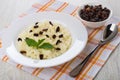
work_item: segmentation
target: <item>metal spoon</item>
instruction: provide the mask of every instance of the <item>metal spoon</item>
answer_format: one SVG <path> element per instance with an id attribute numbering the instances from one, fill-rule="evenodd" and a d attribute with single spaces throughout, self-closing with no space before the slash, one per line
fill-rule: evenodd
<path id="1" fill-rule="evenodd" d="M 77 64 L 79 65 L 75 67 L 69 74 L 71 77 L 75 77 L 81 72 L 83 68 L 86 64 L 87 62 L 94 53 L 101 47 L 105 44 L 109 42 L 117 35 L 118 31 L 118 26 L 115 24 L 111 24 L 107 25 L 104 31 L 103 36 L 103 40 L 100 40 L 99 44 L 98 45 L 86 58 L 79 64 Z"/>

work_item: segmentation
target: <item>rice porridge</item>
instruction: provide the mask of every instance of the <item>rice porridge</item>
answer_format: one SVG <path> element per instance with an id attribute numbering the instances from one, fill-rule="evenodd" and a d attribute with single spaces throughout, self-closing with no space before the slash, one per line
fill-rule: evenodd
<path id="1" fill-rule="evenodd" d="M 49 21 L 46 21 L 42 22 L 37 22 L 34 24 L 30 26 L 24 30 L 18 35 L 17 42 L 17 48 L 20 53 L 25 56 L 30 58 L 40 60 L 45 59 L 49 59 L 59 56 L 65 52 L 70 48 L 72 40 L 70 32 L 62 25 L 61 24 Z"/>

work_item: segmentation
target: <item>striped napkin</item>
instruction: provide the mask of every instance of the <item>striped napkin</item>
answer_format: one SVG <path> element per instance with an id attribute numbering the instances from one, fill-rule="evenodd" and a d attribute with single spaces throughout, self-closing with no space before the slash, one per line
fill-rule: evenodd
<path id="1" fill-rule="evenodd" d="M 92 80 L 94 78 L 101 68 L 105 63 L 108 58 L 113 50 L 114 50 L 119 43 L 120 41 L 120 26 L 119 27 L 119 33 L 115 39 L 111 42 L 103 46 L 100 50 L 96 52 L 94 56 L 92 56 L 92 57 L 87 64 L 87 65 L 84 69 L 80 75 L 75 78 L 73 78 L 68 75 L 70 71 L 84 59 L 97 45 L 99 41 L 102 37 L 103 36 L 101 36 L 103 32 L 104 26 L 103 27 L 95 29 L 89 29 L 87 28 L 89 35 L 88 43 L 84 51 L 79 55 L 77 57 L 66 63 L 58 66 L 47 68 L 33 68 L 24 66 L 20 64 L 15 63 L 15 62 L 10 59 L 9 58 L 1 49 L 0 50 L 0 58 L 2 61 L 10 63 L 10 64 L 15 66 L 20 69 L 25 71 L 33 75 L 38 77 L 43 80 Z M 19 16 L 19 18 L 21 18 L 29 14 L 42 12 L 45 11 L 52 11 L 61 12 L 72 15 L 73 16 L 77 18 L 79 18 L 76 16 L 76 12 L 78 8 L 78 6 L 74 6 L 65 2 L 62 2 L 54 0 L 38 0 L 41 2 L 32 5 L 32 8 L 26 12 Z M 119 25 L 120 25 L 120 23 L 119 22 L 120 20 L 116 17 L 112 17 L 110 21 L 107 23 L 115 23 Z M 2 45 L 2 40 L 0 37 L 0 48 L 4 45 Z M 0 35 L 1 37 L 2 32 L 1 31 Z"/>

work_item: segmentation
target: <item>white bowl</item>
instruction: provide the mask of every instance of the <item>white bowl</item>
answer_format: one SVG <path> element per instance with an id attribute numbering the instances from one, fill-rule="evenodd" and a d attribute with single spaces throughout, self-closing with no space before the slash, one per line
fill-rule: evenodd
<path id="1" fill-rule="evenodd" d="M 88 27 L 93 28 L 97 28 L 103 26 L 112 16 L 112 12 L 113 14 L 111 7 L 108 5 L 104 3 L 96 2 L 92 2 L 90 3 L 86 3 L 80 6 L 80 7 L 77 12 L 77 15 L 82 22 Z M 80 10 L 84 8 L 85 5 L 89 4 L 87 5 L 94 5 L 92 6 L 96 5 L 100 5 L 101 3 L 102 7 L 105 7 L 109 9 L 110 10 L 110 14 L 108 18 L 102 21 L 97 22 L 93 22 L 87 21 L 81 18 L 79 15 Z"/>
<path id="2" fill-rule="evenodd" d="M 72 59 L 81 53 L 82 51 L 85 47 L 87 42 L 88 36 L 85 26 L 77 19 L 67 14 L 62 13 L 50 12 L 43 12 L 39 13 L 36 13 L 28 15 L 24 17 L 13 22 L 8 29 L 7 29 L 1 34 L 5 34 L 2 36 L 3 44 L 4 45 L 1 50 L 5 50 L 9 57 L 15 61 L 16 62 L 23 65 L 33 67 L 49 67 L 59 65 L 64 63 Z M 24 56 L 18 52 L 15 45 L 16 45 L 16 42 L 18 34 L 24 29 L 30 25 L 36 23 L 34 22 L 39 22 L 44 20 L 50 20 L 54 22 L 59 22 L 59 23 L 64 25 L 70 32 L 72 37 L 72 43 L 70 49 L 68 51 L 57 57 L 52 59 L 42 60 L 35 60 Z"/>

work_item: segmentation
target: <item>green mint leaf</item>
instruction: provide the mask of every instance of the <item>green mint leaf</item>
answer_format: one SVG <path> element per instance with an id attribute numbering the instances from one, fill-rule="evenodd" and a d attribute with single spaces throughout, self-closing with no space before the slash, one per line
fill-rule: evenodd
<path id="1" fill-rule="evenodd" d="M 38 40 L 38 47 L 42 42 L 46 39 L 40 39 L 42 40 Z"/>
<path id="2" fill-rule="evenodd" d="M 29 38 L 26 38 L 25 41 L 28 46 L 37 47 L 38 43 L 34 40 Z"/>
<path id="3" fill-rule="evenodd" d="M 44 49 L 50 50 L 48 49 L 53 49 L 54 48 L 53 45 L 52 45 L 49 43 L 44 43 L 38 47 Z"/>

